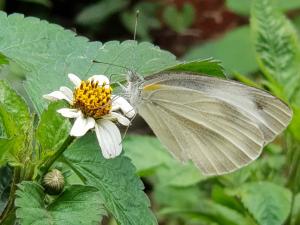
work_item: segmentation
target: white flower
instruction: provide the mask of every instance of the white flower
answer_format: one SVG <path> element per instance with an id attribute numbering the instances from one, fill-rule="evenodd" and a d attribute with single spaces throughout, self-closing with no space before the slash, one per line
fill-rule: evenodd
<path id="1" fill-rule="evenodd" d="M 103 156 L 106 158 L 113 158 L 119 155 L 122 150 L 121 135 L 118 128 L 114 122 L 117 122 L 125 126 L 129 126 L 130 122 L 129 118 L 133 118 L 135 114 L 133 107 L 122 97 L 112 95 L 112 89 L 109 84 L 109 79 L 103 75 L 94 75 L 84 82 L 74 74 L 68 74 L 68 77 L 75 86 L 74 91 L 64 86 L 60 87 L 59 91 L 55 91 L 42 97 L 52 101 L 59 100 L 66 100 L 72 107 L 59 109 L 57 112 L 63 116 L 69 118 L 74 118 L 75 120 L 74 124 L 70 132 L 70 136 L 80 137 L 86 134 L 89 129 L 94 129 L 96 133 L 97 139 L 101 148 Z"/>

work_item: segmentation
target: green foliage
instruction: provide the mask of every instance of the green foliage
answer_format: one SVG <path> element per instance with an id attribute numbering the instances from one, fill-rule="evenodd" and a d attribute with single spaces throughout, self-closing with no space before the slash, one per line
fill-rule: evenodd
<path id="1" fill-rule="evenodd" d="M 23 99 L 11 88 L 7 84 L 6 82 L 0 80 L 0 117 L 2 122 L 1 127 L 2 132 L 1 136 L 4 138 L 0 138 L 0 165 L 4 165 L 8 162 L 12 163 L 17 164 L 21 163 L 22 159 L 22 155 L 19 153 L 24 150 L 24 141 L 25 143 L 27 133 L 31 126 L 31 118 L 29 110 L 27 105 Z"/>
<path id="2" fill-rule="evenodd" d="M 172 5 L 164 9 L 163 16 L 165 23 L 176 32 L 181 33 L 185 31 L 189 26 L 191 26 L 195 18 L 195 13 L 196 13 L 194 8 L 191 4 L 187 3 L 186 2 L 180 10 L 179 10 L 174 6 Z"/>
<path id="3" fill-rule="evenodd" d="M 68 137 L 71 125 L 70 126 L 70 122 L 57 113 L 57 110 L 64 107 L 66 105 L 61 103 L 63 102 L 54 102 L 48 106 L 48 109 L 43 111 L 41 115 L 40 121 L 38 125 L 36 133 L 38 142 L 41 146 L 43 153 L 44 154 L 57 151 L 58 149 L 66 139 Z"/>
<path id="4" fill-rule="evenodd" d="M 28 106 L 27 105 L 23 98 L 17 94 L 14 90 L 9 87 L 6 82 L 0 80 L 0 102 L 5 109 L 10 115 L 14 120 L 14 121 L 18 127 L 18 129 L 24 132 L 28 129 L 31 123 L 31 118 Z"/>
<path id="5" fill-rule="evenodd" d="M 250 34 L 250 30 L 248 26 L 243 27 L 234 29 L 233 31 L 227 33 L 223 38 L 209 42 L 199 46 L 195 46 L 188 51 L 184 57 L 185 59 L 190 60 L 194 60 L 200 57 L 205 57 L 203 58 L 212 57 L 221 61 L 227 71 L 237 71 L 244 74 L 248 74 L 256 71 L 258 68 L 257 64 L 255 60 L 255 53 L 251 41 Z"/>
<path id="6" fill-rule="evenodd" d="M 252 9 L 251 26 L 254 38 L 255 45 L 258 63 L 268 80 L 270 89 L 275 93 L 281 97 L 298 101 L 297 99 L 292 99 L 294 97 L 300 87 L 300 66 L 299 62 L 300 56 L 300 50 L 297 33 L 289 22 L 284 16 L 284 15 L 277 11 L 272 6 L 272 0 L 254 0 Z"/>
<path id="7" fill-rule="evenodd" d="M 105 207 L 115 218 L 120 224 L 137 225 L 143 224 L 148 225 L 152 225 L 157 223 L 149 208 L 149 201 L 143 191 L 143 185 L 135 174 L 135 169 L 132 165 L 127 157 L 121 156 L 110 160 L 104 159 L 100 152 L 99 147 L 93 135 L 88 135 L 85 137 L 75 142 L 64 154 L 66 163 L 76 172 L 78 176 L 82 178 L 85 184 L 96 187 L 101 193 L 103 197 Z"/>
<path id="8" fill-rule="evenodd" d="M 206 179 L 192 163 L 183 164 L 179 162 L 170 155 L 167 150 L 161 144 L 156 137 L 136 135 L 129 135 L 124 141 L 123 145 L 126 156 L 130 158 L 137 169 L 140 175 L 146 176 L 155 173 L 161 185 L 165 185 L 181 187 L 188 186 L 195 184 L 204 179 Z"/>
<path id="9" fill-rule="evenodd" d="M 128 1 L 120 0 L 113 0 L 115 1 L 107 0 L 103 0 L 105 1 L 100 1 L 84 8 L 77 17 L 76 20 L 78 24 L 83 25 L 87 25 L 92 26 L 94 25 L 102 22 L 109 17 L 122 9 L 129 3 Z"/>
<path id="10" fill-rule="evenodd" d="M 5 56 L 0 53 L 0 66 L 4 64 L 8 64 L 8 60 Z"/>
<path id="11" fill-rule="evenodd" d="M 244 205 L 258 222 L 261 225 L 280 225 L 284 223 L 290 213 L 292 200 L 292 196 L 291 192 L 287 189 L 272 183 L 264 182 L 260 182 L 256 183 L 251 183 L 243 185 L 239 190 L 239 196 L 241 200 Z"/>
<path id="12" fill-rule="evenodd" d="M 202 199 L 201 203 L 195 204 L 197 205 L 192 205 L 192 209 L 190 204 L 186 207 L 182 206 L 178 208 L 166 208 L 160 213 L 168 215 L 173 214 L 178 216 L 178 215 L 182 214 L 184 219 L 189 224 L 207 224 L 230 225 L 251 225 L 251 221 L 242 214 L 226 206 L 217 203 L 210 200 L 204 200 Z M 193 198 L 198 197 L 197 195 Z M 176 198 L 178 196 L 173 196 Z"/>
<path id="13" fill-rule="evenodd" d="M 250 12 L 251 5 L 254 0 L 242 0 L 244 1 L 238 0 L 226 0 L 226 5 L 229 9 L 238 14 L 247 16 L 248 14 L 249 16 Z M 272 3 L 272 5 L 276 5 L 280 10 L 285 11 L 296 9 L 299 9 L 300 7 L 300 3 L 299 1 L 291 0 L 273 0 Z"/>
<path id="14" fill-rule="evenodd" d="M 300 131 L 300 108 L 298 107 L 294 107 L 293 110 L 293 117 L 291 125 L 290 124 L 289 129 L 293 134 L 294 138 L 298 140 L 299 142 L 300 140 L 300 134 L 299 129 Z"/>
<path id="15" fill-rule="evenodd" d="M 203 219 L 204 217 L 207 221 L 214 222 L 221 225 L 248 225 L 249 223 L 245 217 L 240 213 L 226 206 L 216 203 L 212 201 L 206 200 L 207 201 L 203 201 L 203 202 L 196 211 L 196 218 L 198 218 L 198 221 L 203 221 L 202 217 Z"/>
<path id="16" fill-rule="evenodd" d="M 193 163 L 190 162 L 185 164 L 181 164 L 181 163 L 173 159 L 163 167 L 158 170 L 157 172 L 157 176 L 160 184 L 162 185 L 166 185 L 179 187 L 183 187 L 193 185 L 198 183 L 203 180 L 208 179 L 208 178 L 202 175 L 198 168 L 195 167 Z"/>
<path id="17" fill-rule="evenodd" d="M 246 0 L 242 1 L 236 0 L 226 0 L 226 6 L 232 11 L 238 14 L 243 15 L 249 15 L 250 13 L 251 4 L 252 0 Z"/>
<path id="18" fill-rule="evenodd" d="M 163 165 L 168 162 L 171 158 L 167 151 L 160 143 L 157 138 L 148 136 L 136 135 L 128 135 L 124 140 L 123 144 L 123 148 L 126 156 L 128 156 L 132 161 L 137 170 L 140 175 L 147 175 L 155 172 L 158 167 Z"/>
<path id="19" fill-rule="evenodd" d="M 25 2 L 38 4 L 46 7 L 51 7 L 52 3 L 50 0 L 19 0 L 17 1 L 21 1 Z"/>
<path id="20" fill-rule="evenodd" d="M 185 71 L 189 72 L 202 73 L 206 75 L 221 77 L 225 78 L 224 71 L 223 67 L 221 66 L 221 62 L 213 59 L 211 58 L 207 58 L 209 59 L 206 59 L 194 61 L 185 62 L 170 68 L 166 69 L 168 71 Z"/>
<path id="21" fill-rule="evenodd" d="M 92 187 L 82 186 L 78 185 L 69 187 L 59 196 L 48 204 L 45 203 L 45 194 L 41 186 L 33 182 L 24 181 L 19 185 L 19 189 L 16 194 L 17 198 L 15 203 L 17 208 L 17 218 L 20 219 L 22 225 L 29 225 L 33 224 L 42 225 L 76 225 L 81 224 L 94 225 L 99 224 L 102 215 L 105 215 L 105 213 L 100 196 L 96 189 Z"/>
<path id="22" fill-rule="evenodd" d="M 293 203 L 293 208 L 292 206 L 293 210 L 291 216 L 291 225 L 296 225 L 300 223 L 300 193 L 298 193 L 298 194 L 294 196 Z"/>
<path id="23" fill-rule="evenodd" d="M 4 104 L 0 103 L 0 116 L 2 123 L 2 130 L 3 128 L 2 136 L 6 138 L 11 138 L 18 134 L 19 132 L 18 126 L 17 125 L 10 113 L 6 110 L 6 108 Z"/>

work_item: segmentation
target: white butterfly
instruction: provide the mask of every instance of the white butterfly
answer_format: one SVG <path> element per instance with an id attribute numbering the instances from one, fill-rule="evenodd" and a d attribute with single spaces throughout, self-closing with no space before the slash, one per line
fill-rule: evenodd
<path id="1" fill-rule="evenodd" d="M 128 79 L 128 85 L 126 89 L 130 102 L 149 125 L 158 138 L 176 158 L 182 161 L 192 160 L 199 169 L 206 175 L 213 175 L 231 172 L 248 164 L 257 158 L 261 153 L 264 146 L 270 142 L 287 127 L 292 117 L 292 111 L 285 103 L 265 91 L 233 81 L 212 77 L 197 75 L 189 73 L 162 73 L 146 77 L 145 81 L 133 72 L 129 72 Z"/>

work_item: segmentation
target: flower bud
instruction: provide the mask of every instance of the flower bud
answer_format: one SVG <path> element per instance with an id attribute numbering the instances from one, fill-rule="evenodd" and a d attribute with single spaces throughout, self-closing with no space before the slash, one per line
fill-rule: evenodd
<path id="1" fill-rule="evenodd" d="M 47 194 L 52 195 L 57 195 L 63 190 L 65 182 L 64 179 L 62 172 L 56 169 L 53 169 L 53 170 L 49 172 L 44 176 L 43 181 L 43 185 L 45 189 Z"/>

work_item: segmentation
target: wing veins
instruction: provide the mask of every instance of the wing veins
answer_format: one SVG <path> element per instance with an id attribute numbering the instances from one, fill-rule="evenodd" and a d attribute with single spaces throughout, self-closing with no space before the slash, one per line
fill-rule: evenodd
<path id="1" fill-rule="evenodd" d="M 164 113 L 165 113 L 172 116 L 177 122 L 177 123 L 181 123 L 181 121 L 177 119 L 178 115 L 173 112 L 171 112 L 167 109 L 165 107 L 159 106 L 157 104 L 156 108 L 157 108 Z M 198 147 L 202 154 L 211 165 L 214 169 L 216 171 L 218 171 L 217 167 L 213 161 L 202 149 Z M 171 126 L 167 123 L 165 123 L 170 131 L 171 131 L 173 136 L 177 136 L 172 132 L 172 129 L 168 126 Z M 178 144 L 180 148 L 181 148 L 183 152 L 186 152 L 182 146 L 180 145 L 182 144 Z M 192 157 L 188 154 L 190 159 L 192 159 Z M 179 143 L 177 138 L 177 143 Z M 189 133 L 192 131 L 188 131 Z M 201 168 L 205 170 L 207 169 Z M 183 135 L 185 136 L 184 133 Z M 195 139 L 194 140 L 195 142 Z"/>
<path id="2" fill-rule="evenodd" d="M 203 111 L 199 109 L 197 109 L 197 110 L 191 107 L 184 104 L 188 109 L 194 111 L 199 112 L 199 111 L 204 114 L 208 115 L 212 115 L 223 118 L 223 115 L 221 114 L 213 113 L 209 113 L 205 111 Z M 157 100 L 157 102 L 160 101 L 160 102 L 164 102 L 177 105 L 179 106 L 183 106 L 182 105 L 174 102 L 161 100 Z M 250 137 L 247 135 L 243 133 L 243 135 L 251 140 L 258 145 L 261 145 L 255 141 L 252 137 Z M 245 120 L 244 119 L 239 117 L 239 119 L 241 119 L 243 121 L 247 123 L 249 123 L 249 121 Z M 231 128 L 236 130 L 237 131 L 234 126 L 230 126 Z M 248 131 L 252 131 L 250 129 L 246 128 Z M 192 121 L 196 123 L 198 122 Z M 254 123 L 251 125 L 255 125 Z M 260 129 L 259 127 L 256 128 Z M 212 122 L 211 119 L 210 121 Z"/>
<path id="3" fill-rule="evenodd" d="M 188 120 L 191 122 L 195 123 L 203 127 L 205 127 L 205 129 L 209 130 L 214 133 L 216 133 L 219 137 L 223 138 L 229 142 L 238 149 L 240 149 L 248 158 L 253 159 L 253 157 L 249 156 L 245 151 L 244 149 L 239 147 L 237 143 L 234 142 L 231 138 L 227 137 L 224 136 L 217 131 L 205 124 L 201 123 L 198 122 L 189 118 L 180 116 L 177 112 L 175 112 L 172 110 L 165 108 L 167 107 L 161 106 L 162 107 L 169 111 L 174 113 L 178 116 Z"/>

